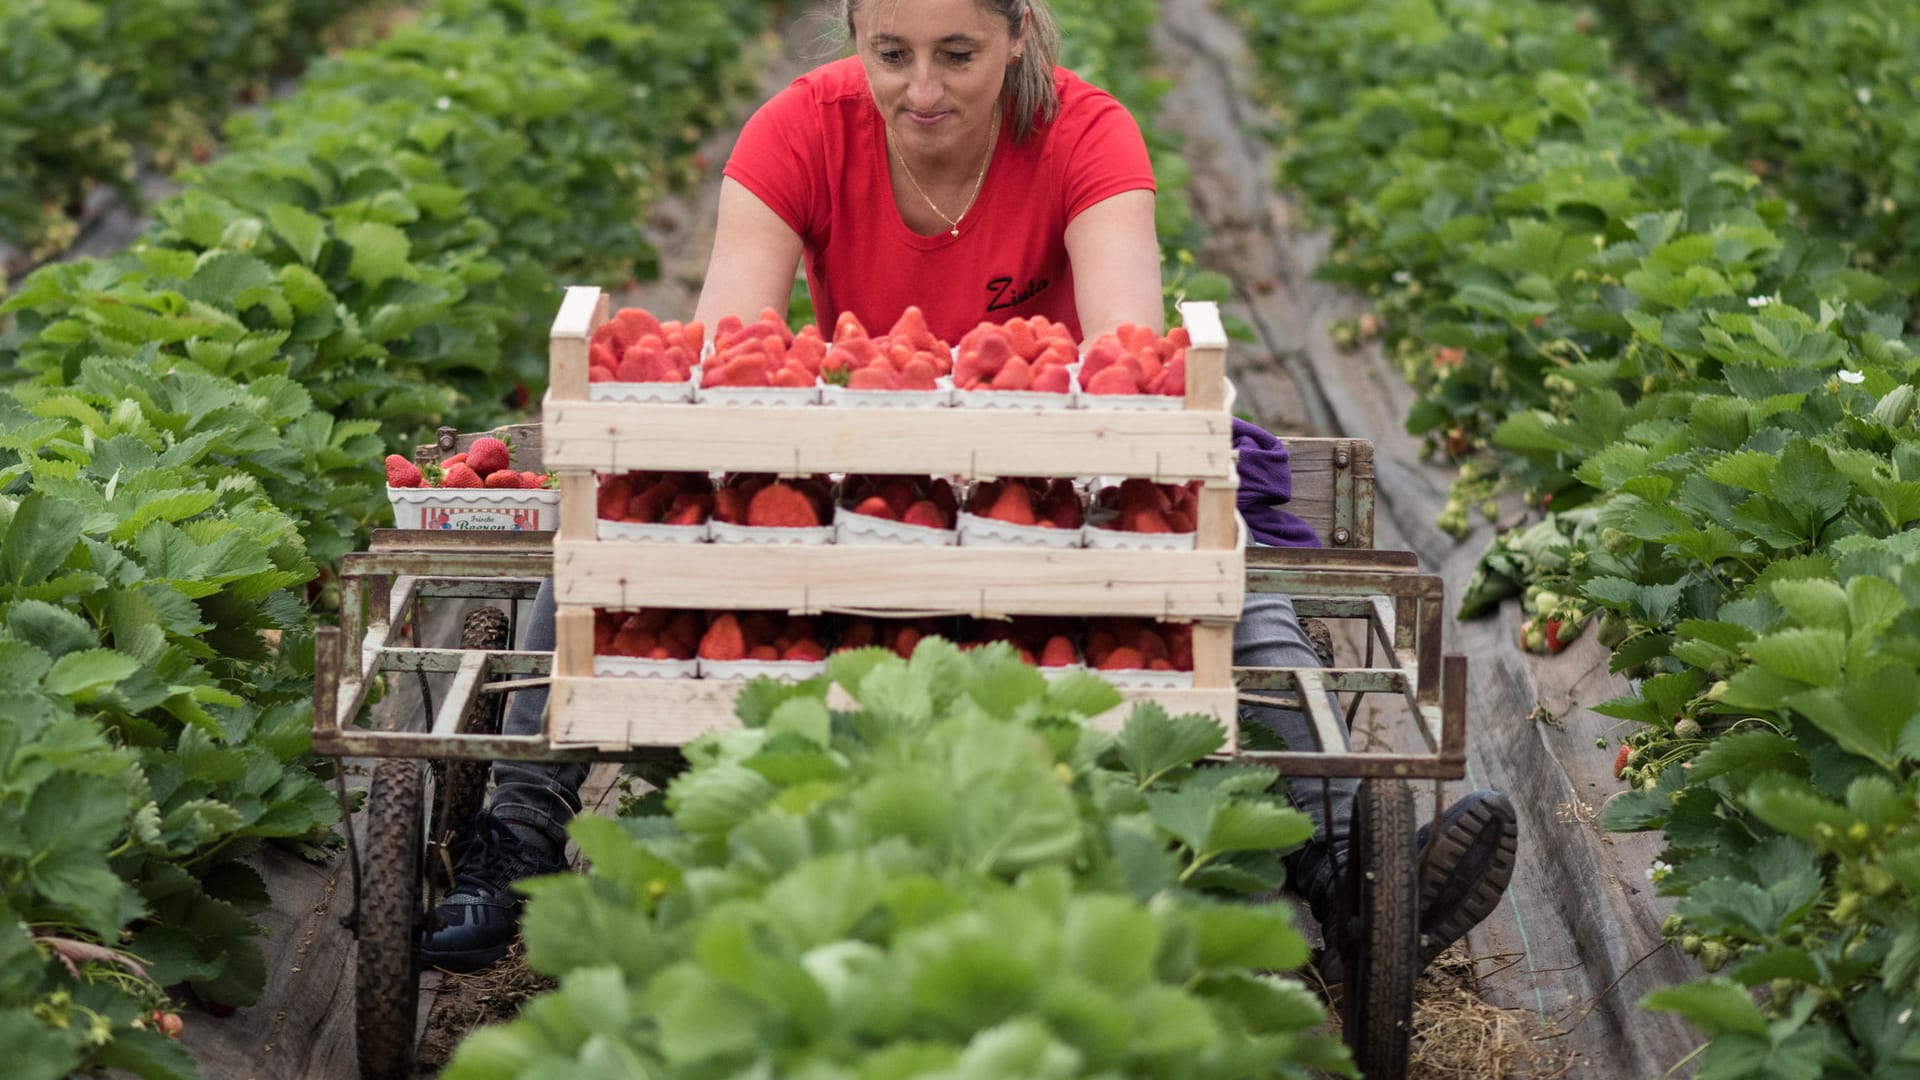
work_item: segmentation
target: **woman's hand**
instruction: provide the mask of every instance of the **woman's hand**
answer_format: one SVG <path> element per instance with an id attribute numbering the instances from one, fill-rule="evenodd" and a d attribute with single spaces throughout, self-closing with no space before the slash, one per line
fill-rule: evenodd
<path id="1" fill-rule="evenodd" d="M 771 308 L 784 317 L 788 310 L 796 271 L 803 251 L 803 240 L 771 209 L 743 185 L 730 178 L 722 178 L 713 249 L 694 317 L 705 326 L 710 337 L 720 317 L 733 314 L 750 323 L 764 308 Z"/>
<path id="2" fill-rule="evenodd" d="M 1075 284 L 1075 299 L 1084 342 L 1127 323 L 1151 327 L 1157 333 L 1165 333 L 1160 255 L 1155 230 L 1153 193 L 1144 189 L 1116 194 L 1083 210 L 1067 226 L 1065 239 Z"/>

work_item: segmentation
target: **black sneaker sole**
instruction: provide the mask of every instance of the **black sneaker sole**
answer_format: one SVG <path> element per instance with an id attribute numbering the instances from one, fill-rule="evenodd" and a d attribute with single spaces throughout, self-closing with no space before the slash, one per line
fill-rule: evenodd
<path id="1" fill-rule="evenodd" d="M 1443 823 L 1428 858 L 1422 863 L 1419 880 L 1419 910 L 1421 914 L 1419 961 L 1422 969 L 1496 909 L 1512 877 L 1517 855 L 1517 816 L 1509 800 L 1495 792 L 1482 792 L 1457 818 Z"/>

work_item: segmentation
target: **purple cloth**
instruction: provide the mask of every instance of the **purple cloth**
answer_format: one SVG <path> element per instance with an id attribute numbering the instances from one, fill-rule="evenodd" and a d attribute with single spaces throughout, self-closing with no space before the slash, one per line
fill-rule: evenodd
<path id="1" fill-rule="evenodd" d="M 1237 501 L 1239 512 L 1247 524 L 1252 542 L 1259 545 L 1282 547 L 1322 547 L 1322 543 L 1309 525 L 1296 515 L 1278 508 L 1291 499 L 1291 475 L 1288 450 L 1282 440 L 1254 424 L 1235 418 L 1232 423 L 1232 446 L 1238 454 L 1239 487 Z"/>

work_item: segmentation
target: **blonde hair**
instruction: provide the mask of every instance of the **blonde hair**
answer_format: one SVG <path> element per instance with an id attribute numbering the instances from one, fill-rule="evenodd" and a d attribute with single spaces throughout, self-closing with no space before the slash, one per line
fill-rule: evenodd
<path id="1" fill-rule="evenodd" d="M 1022 141 L 1040 125 L 1053 119 L 1059 111 L 1059 98 L 1054 72 L 1060 52 L 1060 30 L 1045 0 L 975 0 L 983 10 L 1006 21 L 1010 38 L 1020 34 L 1023 21 L 1027 24 L 1024 45 L 1017 61 L 1009 66 L 1004 78 L 1001 100 L 1011 125 L 1014 142 Z M 838 0 L 840 23 L 851 37 L 853 17 L 864 0 Z"/>

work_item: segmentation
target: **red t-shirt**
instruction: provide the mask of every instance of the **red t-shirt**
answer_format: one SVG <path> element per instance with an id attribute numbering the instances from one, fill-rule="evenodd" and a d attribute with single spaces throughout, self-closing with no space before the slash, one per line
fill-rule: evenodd
<path id="1" fill-rule="evenodd" d="M 1084 209 L 1123 191 L 1154 190 L 1150 161 L 1137 123 L 1118 101 L 1065 69 L 1055 69 L 1062 107 L 1056 117 L 1016 145 L 1005 123 L 975 204 L 963 217 L 957 239 L 944 230 L 927 238 L 911 232 L 898 213 L 890 183 L 883 123 L 857 56 L 824 65 L 801 77 L 758 109 L 745 126 L 724 171 L 763 201 L 803 239 L 808 283 L 822 330 L 830 333 L 840 311 L 851 310 L 876 335 L 888 329 L 908 305 L 920 305 L 932 332 L 953 343 L 980 322 L 1043 314 L 1081 336 L 1064 234 L 1069 222 Z"/>

